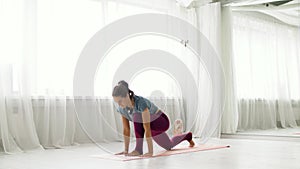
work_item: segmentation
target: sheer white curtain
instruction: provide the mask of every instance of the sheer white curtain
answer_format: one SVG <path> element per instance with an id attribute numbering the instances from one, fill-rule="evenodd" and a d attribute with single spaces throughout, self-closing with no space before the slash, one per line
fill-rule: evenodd
<path id="1" fill-rule="evenodd" d="M 7 1 L 1 0 L 0 7 L 1 14 L 0 19 L 1 28 L 0 32 L 1 36 L 0 42 L 1 46 L 0 55 L 0 103 L 0 126 L 1 142 L 0 146 L 2 147 L 4 152 L 11 153 L 37 148 L 41 148 L 35 129 L 31 99 L 31 92 L 34 85 L 32 78 L 33 74 L 31 61 L 34 61 L 35 55 L 33 51 L 35 48 L 34 36 L 30 30 L 35 25 L 31 21 L 33 14 L 31 9 L 35 7 L 34 5 L 30 8 L 26 5 L 32 5 L 32 1 L 25 2 L 21 0 L 17 0 Z M 29 50 L 28 48 L 33 49 L 33 50 Z M 28 42 L 28 44 L 23 42 Z"/>
<path id="2" fill-rule="evenodd" d="M 24 147 L 26 150 L 36 148 L 40 148 L 38 138 L 36 134 L 35 129 L 33 118 L 33 114 L 30 99 L 30 97 L 18 94 L 19 95 L 13 95 L 12 90 L 11 81 L 12 83 L 12 65 L 4 65 L 2 64 L 0 68 L 0 117 L 1 115 L 0 122 L 0 130 L 1 146 L 5 152 L 15 153 L 16 152 L 21 152 Z"/>
<path id="3" fill-rule="evenodd" d="M 72 1 L 68 0 L 60 1 L 30 1 L 16 0 L 11 1 L 1 0 L 1 45 L 5 46 L 1 50 L 1 118 L 0 122 L 1 146 L 4 152 L 9 153 L 43 147 L 47 148 L 71 145 L 77 142 L 90 142 L 88 135 L 97 141 L 116 140 L 120 138 L 117 131 L 122 131 L 120 117 L 115 113 L 111 98 L 96 97 L 90 98 L 81 97 L 75 98 L 71 97 L 74 68 L 78 57 L 86 42 L 102 27 L 120 18 L 135 14 L 149 12 L 170 12 L 170 3 L 172 8 L 176 5 L 171 0 L 167 4 L 154 1 L 142 3 L 138 1 L 92 1 L 80 0 Z M 171 114 L 172 121 L 181 112 L 182 105 L 176 100 L 166 108 L 177 115 Z M 80 121 L 77 120 L 74 102 L 87 112 L 84 117 L 80 117 Z M 82 127 L 82 120 L 87 122 L 88 126 Z M 176 108 L 180 111 L 172 111 Z"/>
<path id="4" fill-rule="evenodd" d="M 232 23 L 232 12 L 231 7 L 222 7 L 222 13 L 221 11 L 222 19 L 222 33 L 221 37 L 222 41 L 222 54 L 221 52 L 223 66 L 225 75 L 226 77 L 226 85 L 225 89 L 226 93 L 226 97 L 224 107 L 221 126 L 221 132 L 224 133 L 235 133 L 237 129 L 238 123 L 238 113 L 237 100 L 236 89 L 235 74 L 233 54 L 233 44 L 232 46 L 233 41 L 232 36 L 233 36 L 232 31 L 233 26 Z"/>
<path id="5" fill-rule="evenodd" d="M 148 1 L 122 0 L 118 1 L 102 0 L 97 1 L 91 0 L 46 0 L 40 1 L 32 0 L 28 1 L 20 0 L 1 0 L 0 12 L 1 36 L 0 43 L 3 47 L 0 51 L 1 58 L 0 87 L 0 141 L 4 152 L 9 153 L 24 151 L 37 148 L 59 148 L 63 146 L 94 141 L 99 142 L 123 139 L 118 133 L 122 133 L 121 118 L 115 111 L 111 97 L 112 84 L 97 89 L 97 84 L 106 81 L 112 82 L 111 78 L 115 70 L 111 69 L 117 64 L 112 60 L 103 62 L 95 79 L 95 97 L 72 97 L 73 75 L 76 63 L 80 53 L 89 39 L 100 29 L 110 23 L 126 16 L 150 12 L 163 13 L 179 17 L 200 28 L 212 43 L 218 53 L 220 52 L 219 27 L 220 5 L 212 5 L 198 12 L 194 9 L 187 9 L 180 7 L 172 0 L 165 1 L 155 0 Z M 113 50 L 105 58 L 125 59 L 136 52 L 148 49 L 158 49 L 170 52 L 188 67 L 199 86 L 201 107 L 201 112 L 209 112 L 209 100 L 211 92 L 209 79 L 203 67 L 193 52 L 177 41 L 164 37 L 146 35 L 124 41 L 126 50 L 121 50 L 122 43 L 115 54 Z M 145 91 L 158 76 L 154 73 L 148 75 L 146 70 L 131 79 L 132 89 L 156 102 L 169 116 L 171 123 L 178 118 L 183 119 L 187 129 L 192 129 L 196 136 L 201 136 L 206 119 L 202 113 L 202 118 L 196 119 L 195 124 L 187 123 L 186 119 L 197 116 L 192 112 L 186 112 L 185 100 L 182 96 L 182 86 L 178 86 L 177 79 L 165 78 L 168 74 L 162 71 L 159 72 L 167 85 L 161 85 Z M 204 23 L 212 13 L 217 19 L 208 24 Z M 86 113 L 76 114 L 75 104 Z M 155 91 L 164 92 L 164 97 L 156 97 Z M 148 79 L 149 85 L 140 84 L 141 80 Z M 189 79 L 184 83 L 189 84 Z"/>
<path id="6" fill-rule="evenodd" d="M 220 63 L 222 63 L 221 46 L 221 3 L 212 3 L 208 4 L 196 8 L 197 18 L 197 27 L 201 32 L 208 40 L 211 45 L 214 49 L 217 54 Z M 198 82 L 199 93 L 200 95 L 199 100 L 200 116 L 197 116 L 197 122 L 193 128 L 196 136 L 201 137 L 203 136 L 203 132 L 205 133 L 208 128 L 212 129 L 215 137 L 218 137 L 220 133 L 220 123 L 217 127 L 215 124 L 210 126 L 206 126 L 211 119 L 206 121 L 205 118 L 209 118 L 209 114 L 211 110 L 212 98 L 213 100 L 212 91 L 211 80 L 209 76 L 220 76 L 217 74 L 211 74 L 207 75 L 207 73 L 202 67 L 208 65 L 198 65 L 198 73 L 197 73 L 199 81 Z M 213 117 L 221 122 L 221 113 L 220 116 Z"/>
<path id="7" fill-rule="evenodd" d="M 300 96 L 299 83 L 300 73 L 299 66 L 300 51 L 299 28 L 286 25 L 278 22 L 277 20 L 268 18 L 262 15 L 251 15 L 248 13 L 241 13 L 235 12 L 233 16 L 233 39 L 236 81 L 239 113 L 239 119 L 238 130 L 259 129 L 267 129 L 281 127 L 296 127 L 299 122 L 299 100 Z"/>
<path id="8" fill-rule="evenodd" d="M 1 150 L 7 153 L 13 153 L 38 148 L 42 148 L 59 147 L 74 144 L 76 138 L 81 136 L 81 131 L 78 122 L 76 124 L 76 117 L 74 107 L 74 99 L 68 96 L 72 90 L 72 75 L 76 60 L 83 46 L 93 33 L 98 30 L 103 23 L 101 23 L 101 3 L 93 1 L 57 1 L 15 0 L 9 1 L 5 0 L 1 0 L 0 7 L 1 41 L 0 59 L 1 67 L 0 84 L 1 109 L 0 130 Z M 81 10 L 85 11 L 83 15 L 77 11 Z"/>

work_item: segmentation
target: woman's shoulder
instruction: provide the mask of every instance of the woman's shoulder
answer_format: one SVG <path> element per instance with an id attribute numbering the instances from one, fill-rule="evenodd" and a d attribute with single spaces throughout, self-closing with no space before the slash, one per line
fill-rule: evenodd
<path id="1" fill-rule="evenodd" d="M 146 98 L 141 96 L 135 95 L 134 96 L 134 101 L 137 103 L 150 101 Z"/>
<path id="2" fill-rule="evenodd" d="M 134 99 L 135 105 L 135 109 L 139 111 L 143 111 L 147 106 L 148 108 L 147 101 L 144 97 L 140 96 L 136 96 L 135 94 Z"/>

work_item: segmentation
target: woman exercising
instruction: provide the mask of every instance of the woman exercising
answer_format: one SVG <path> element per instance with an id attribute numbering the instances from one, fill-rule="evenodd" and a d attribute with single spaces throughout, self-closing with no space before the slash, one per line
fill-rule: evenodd
<path id="1" fill-rule="evenodd" d="M 120 81 L 117 86 L 114 87 L 112 94 L 114 100 L 118 105 L 117 111 L 122 115 L 123 131 L 125 150 L 117 155 L 123 154 L 129 156 L 138 156 L 140 155 L 144 157 L 153 156 L 153 146 L 152 139 L 160 146 L 167 150 L 171 149 L 180 143 L 185 140 L 189 142 L 189 146 L 192 147 L 196 144 L 194 142 L 192 139 L 192 133 L 190 132 L 183 134 L 177 135 L 170 139 L 166 132 L 169 127 L 169 119 L 165 113 L 158 109 L 158 107 L 147 99 L 140 96 L 135 95 L 133 91 L 128 88 L 128 83 L 124 81 Z M 130 138 L 130 128 L 129 121 L 132 121 L 134 125 L 134 129 L 136 140 L 136 147 L 132 152 L 128 153 Z M 143 140 L 145 134 L 148 146 L 148 152 L 143 155 Z"/>

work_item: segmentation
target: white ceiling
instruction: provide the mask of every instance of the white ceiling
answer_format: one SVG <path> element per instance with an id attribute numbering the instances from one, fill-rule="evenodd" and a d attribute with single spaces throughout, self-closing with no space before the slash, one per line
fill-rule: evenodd
<path id="1" fill-rule="evenodd" d="M 176 0 L 177 3 L 187 8 L 190 8 L 207 4 L 208 3 L 216 2 L 220 2 L 223 6 L 231 6 L 233 11 L 246 12 L 258 12 L 263 14 L 268 15 L 277 19 L 284 23 L 294 26 L 300 27 L 300 0 L 291 0 L 293 1 L 287 0 Z"/>
<path id="2" fill-rule="evenodd" d="M 229 3 L 224 5 L 232 6 L 232 9 L 235 11 L 257 12 L 259 12 L 273 17 L 287 24 L 294 26 L 300 27 L 300 0 L 294 0 L 281 5 L 276 5 L 276 1 L 264 0 L 260 0 L 252 1 L 254 0 L 251 0 L 247 1 L 235 2 Z"/>

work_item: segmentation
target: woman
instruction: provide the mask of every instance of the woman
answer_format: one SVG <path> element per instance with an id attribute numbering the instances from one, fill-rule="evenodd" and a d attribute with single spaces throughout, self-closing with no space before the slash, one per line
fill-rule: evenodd
<path id="1" fill-rule="evenodd" d="M 126 81 L 120 81 L 117 86 L 114 87 L 112 95 L 114 100 L 119 106 L 117 110 L 122 116 L 123 128 L 123 132 L 125 148 L 123 152 L 116 154 L 119 155 L 123 154 L 130 156 L 138 156 L 140 155 L 146 157 L 153 155 L 153 146 L 152 139 L 159 145 L 165 149 L 169 150 L 180 143 L 185 140 L 189 142 L 191 148 L 195 145 L 192 139 L 192 132 L 174 136 L 171 140 L 166 133 L 169 127 L 169 120 L 166 114 L 165 114 L 155 105 L 147 99 L 140 96 L 134 95 L 134 92 L 129 89 Z M 134 124 L 134 129 L 136 140 L 136 145 L 135 150 L 129 153 L 128 152 L 130 137 L 130 128 L 129 121 L 132 121 Z M 145 134 L 148 147 L 148 152 L 143 155 L 143 139 Z"/>

